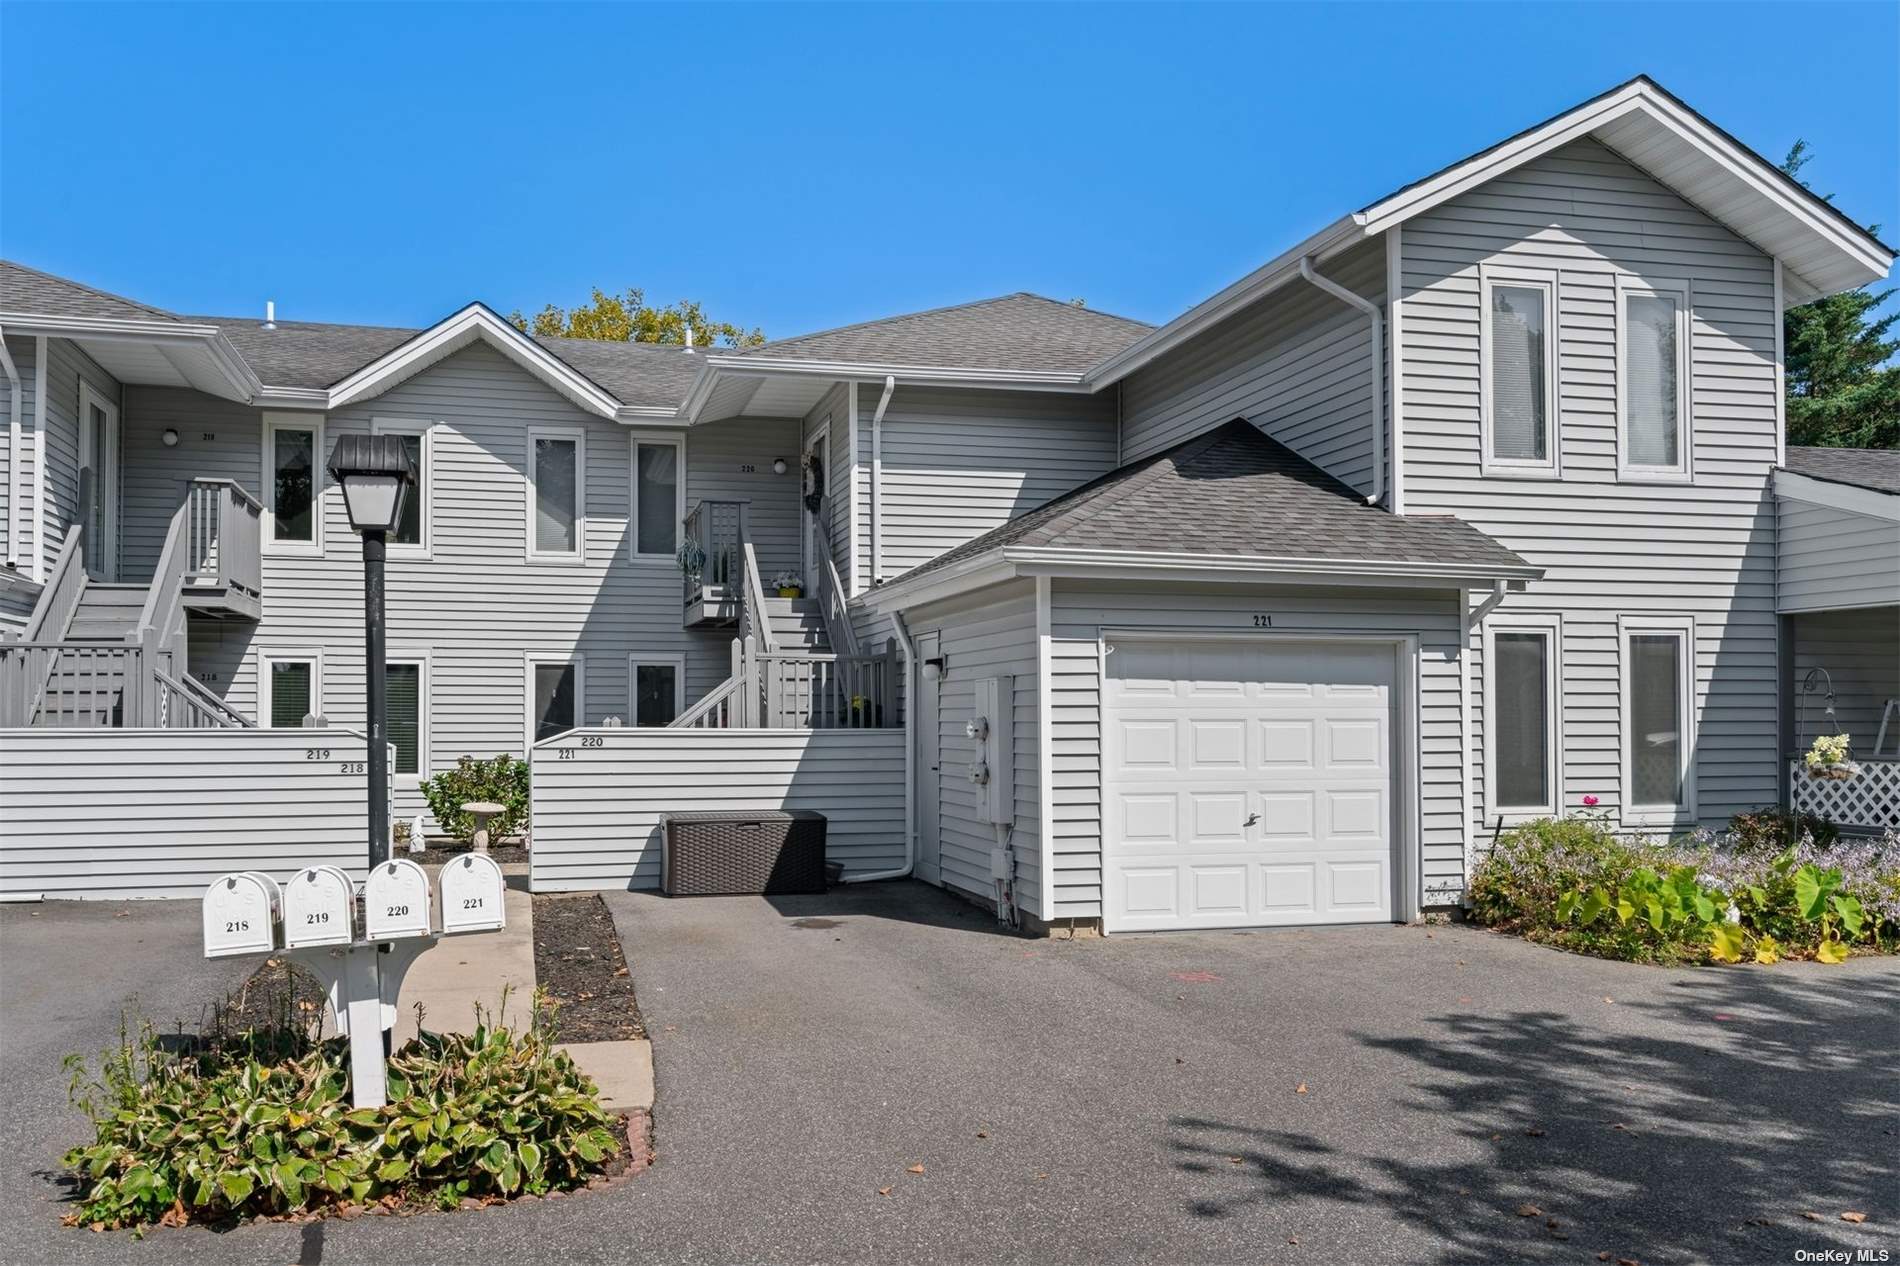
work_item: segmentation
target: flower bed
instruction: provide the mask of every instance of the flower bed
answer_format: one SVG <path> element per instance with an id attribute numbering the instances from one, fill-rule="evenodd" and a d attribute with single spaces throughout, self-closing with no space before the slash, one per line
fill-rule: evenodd
<path id="1" fill-rule="evenodd" d="M 1836 963 L 1852 952 L 1894 952 L 1900 948 L 1900 833 L 1889 831 L 1884 839 L 1836 842 L 1782 816 L 1766 813 L 1740 816 L 1727 833 L 1700 831 L 1665 844 L 1618 836 L 1598 814 L 1536 821 L 1503 833 L 1473 871 L 1470 898 L 1474 920 L 1540 942 L 1610 958 L 1665 963 L 1772 961 L 1782 957 L 1810 957 Z"/>
<path id="2" fill-rule="evenodd" d="M 106 1054 L 96 1075 L 73 1056 L 74 1100 L 94 1122 L 95 1139 L 63 1157 L 80 1190 L 68 1223 L 99 1228 L 203 1222 L 368 1209 L 444 1208 L 578 1187 L 605 1173 L 629 1151 L 622 1126 L 598 1101 L 594 1086 L 555 1045 L 551 1017 L 540 1007 L 525 1032 L 484 1023 L 472 1034 L 423 1034 L 389 1059 L 387 1106 L 353 1110 L 348 1098 L 348 1042 L 312 1043 L 294 1026 L 183 1045 L 146 1029 Z"/>

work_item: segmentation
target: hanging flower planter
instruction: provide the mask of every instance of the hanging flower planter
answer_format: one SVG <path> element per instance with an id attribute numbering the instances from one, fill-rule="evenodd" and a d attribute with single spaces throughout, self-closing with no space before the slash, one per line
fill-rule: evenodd
<path id="1" fill-rule="evenodd" d="M 1861 767 L 1849 759 L 1849 739 L 1846 734 L 1817 737 L 1809 751 L 1805 754 L 1804 762 L 1809 779 L 1817 781 L 1848 781 L 1860 776 Z"/>

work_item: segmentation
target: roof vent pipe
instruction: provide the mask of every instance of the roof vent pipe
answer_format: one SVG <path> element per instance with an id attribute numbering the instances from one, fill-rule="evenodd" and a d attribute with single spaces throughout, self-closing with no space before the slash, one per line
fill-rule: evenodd
<path id="1" fill-rule="evenodd" d="M 273 330 L 277 328 L 275 321 L 275 309 L 274 300 L 267 300 L 266 307 L 266 318 L 261 328 L 268 330 Z"/>
<path id="2" fill-rule="evenodd" d="M 1385 368 L 1383 318 L 1380 306 L 1316 272 L 1310 255 L 1300 259 L 1300 273 L 1309 283 L 1366 314 L 1370 319 L 1373 405 L 1372 415 L 1373 433 L 1372 493 L 1366 497 L 1367 504 L 1376 504 L 1384 498 L 1385 445 L 1385 395 L 1384 380 Z"/>
<path id="3" fill-rule="evenodd" d="M 694 353 L 694 332 L 690 320 L 684 323 L 684 328 L 685 352 L 690 355 Z"/>

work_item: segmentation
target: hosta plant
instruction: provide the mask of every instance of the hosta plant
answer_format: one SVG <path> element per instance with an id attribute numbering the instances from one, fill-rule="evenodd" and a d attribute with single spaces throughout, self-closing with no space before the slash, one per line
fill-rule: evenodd
<path id="1" fill-rule="evenodd" d="M 472 1034 L 422 1034 L 389 1059 L 387 1106 L 375 1110 L 350 1107 L 347 1042 L 312 1045 L 281 1034 L 258 1035 L 199 1049 L 163 1040 L 147 1026 L 104 1056 L 95 1074 L 80 1057 L 69 1057 L 75 1102 L 93 1122 L 95 1139 L 64 1155 L 81 1193 L 68 1223 L 105 1228 L 317 1212 L 349 1204 L 438 1205 L 574 1188 L 599 1172 L 621 1148 L 593 1085 L 555 1045 L 550 1013 L 540 1006 L 523 1032 L 484 1020 Z"/>

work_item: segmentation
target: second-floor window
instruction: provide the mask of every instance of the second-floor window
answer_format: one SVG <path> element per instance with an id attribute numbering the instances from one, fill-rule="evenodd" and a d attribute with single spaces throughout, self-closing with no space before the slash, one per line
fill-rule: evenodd
<path id="1" fill-rule="evenodd" d="M 1628 478 L 1686 481 L 1692 474 L 1688 400 L 1689 305 L 1687 284 L 1634 284 L 1626 281 L 1618 290 L 1618 334 L 1619 474 Z"/>
<path id="2" fill-rule="evenodd" d="M 415 466 L 417 482 L 405 498 L 402 515 L 395 531 L 388 537 L 388 544 L 400 553 L 426 555 L 430 547 L 430 520 L 432 516 L 433 440 L 431 428 L 427 421 L 378 417 L 372 420 L 372 433 L 400 436 L 407 454 Z"/>
<path id="3" fill-rule="evenodd" d="M 266 416 L 264 423 L 264 540 L 284 552 L 317 552 L 321 546 L 320 496 L 322 455 L 322 423 L 300 418 Z"/>
<path id="4" fill-rule="evenodd" d="M 1551 476 L 1558 472 L 1555 348 L 1556 289 L 1554 279 L 1527 273 L 1486 270 L 1482 282 L 1483 316 L 1481 328 L 1483 464 L 1487 473 L 1527 476 Z"/>
<path id="5" fill-rule="evenodd" d="M 531 558 L 578 561 L 585 553 L 585 439 L 580 431 L 533 428 L 528 435 L 529 525 L 528 553 Z"/>
<path id="6" fill-rule="evenodd" d="M 653 440 L 635 440 L 633 456 L 633 548 L 635 558 L 670 560 L 677 550 L 679 525 L 683 516 L 682 491 L 683 446 L 680 440 L 668 438 Z"/>

